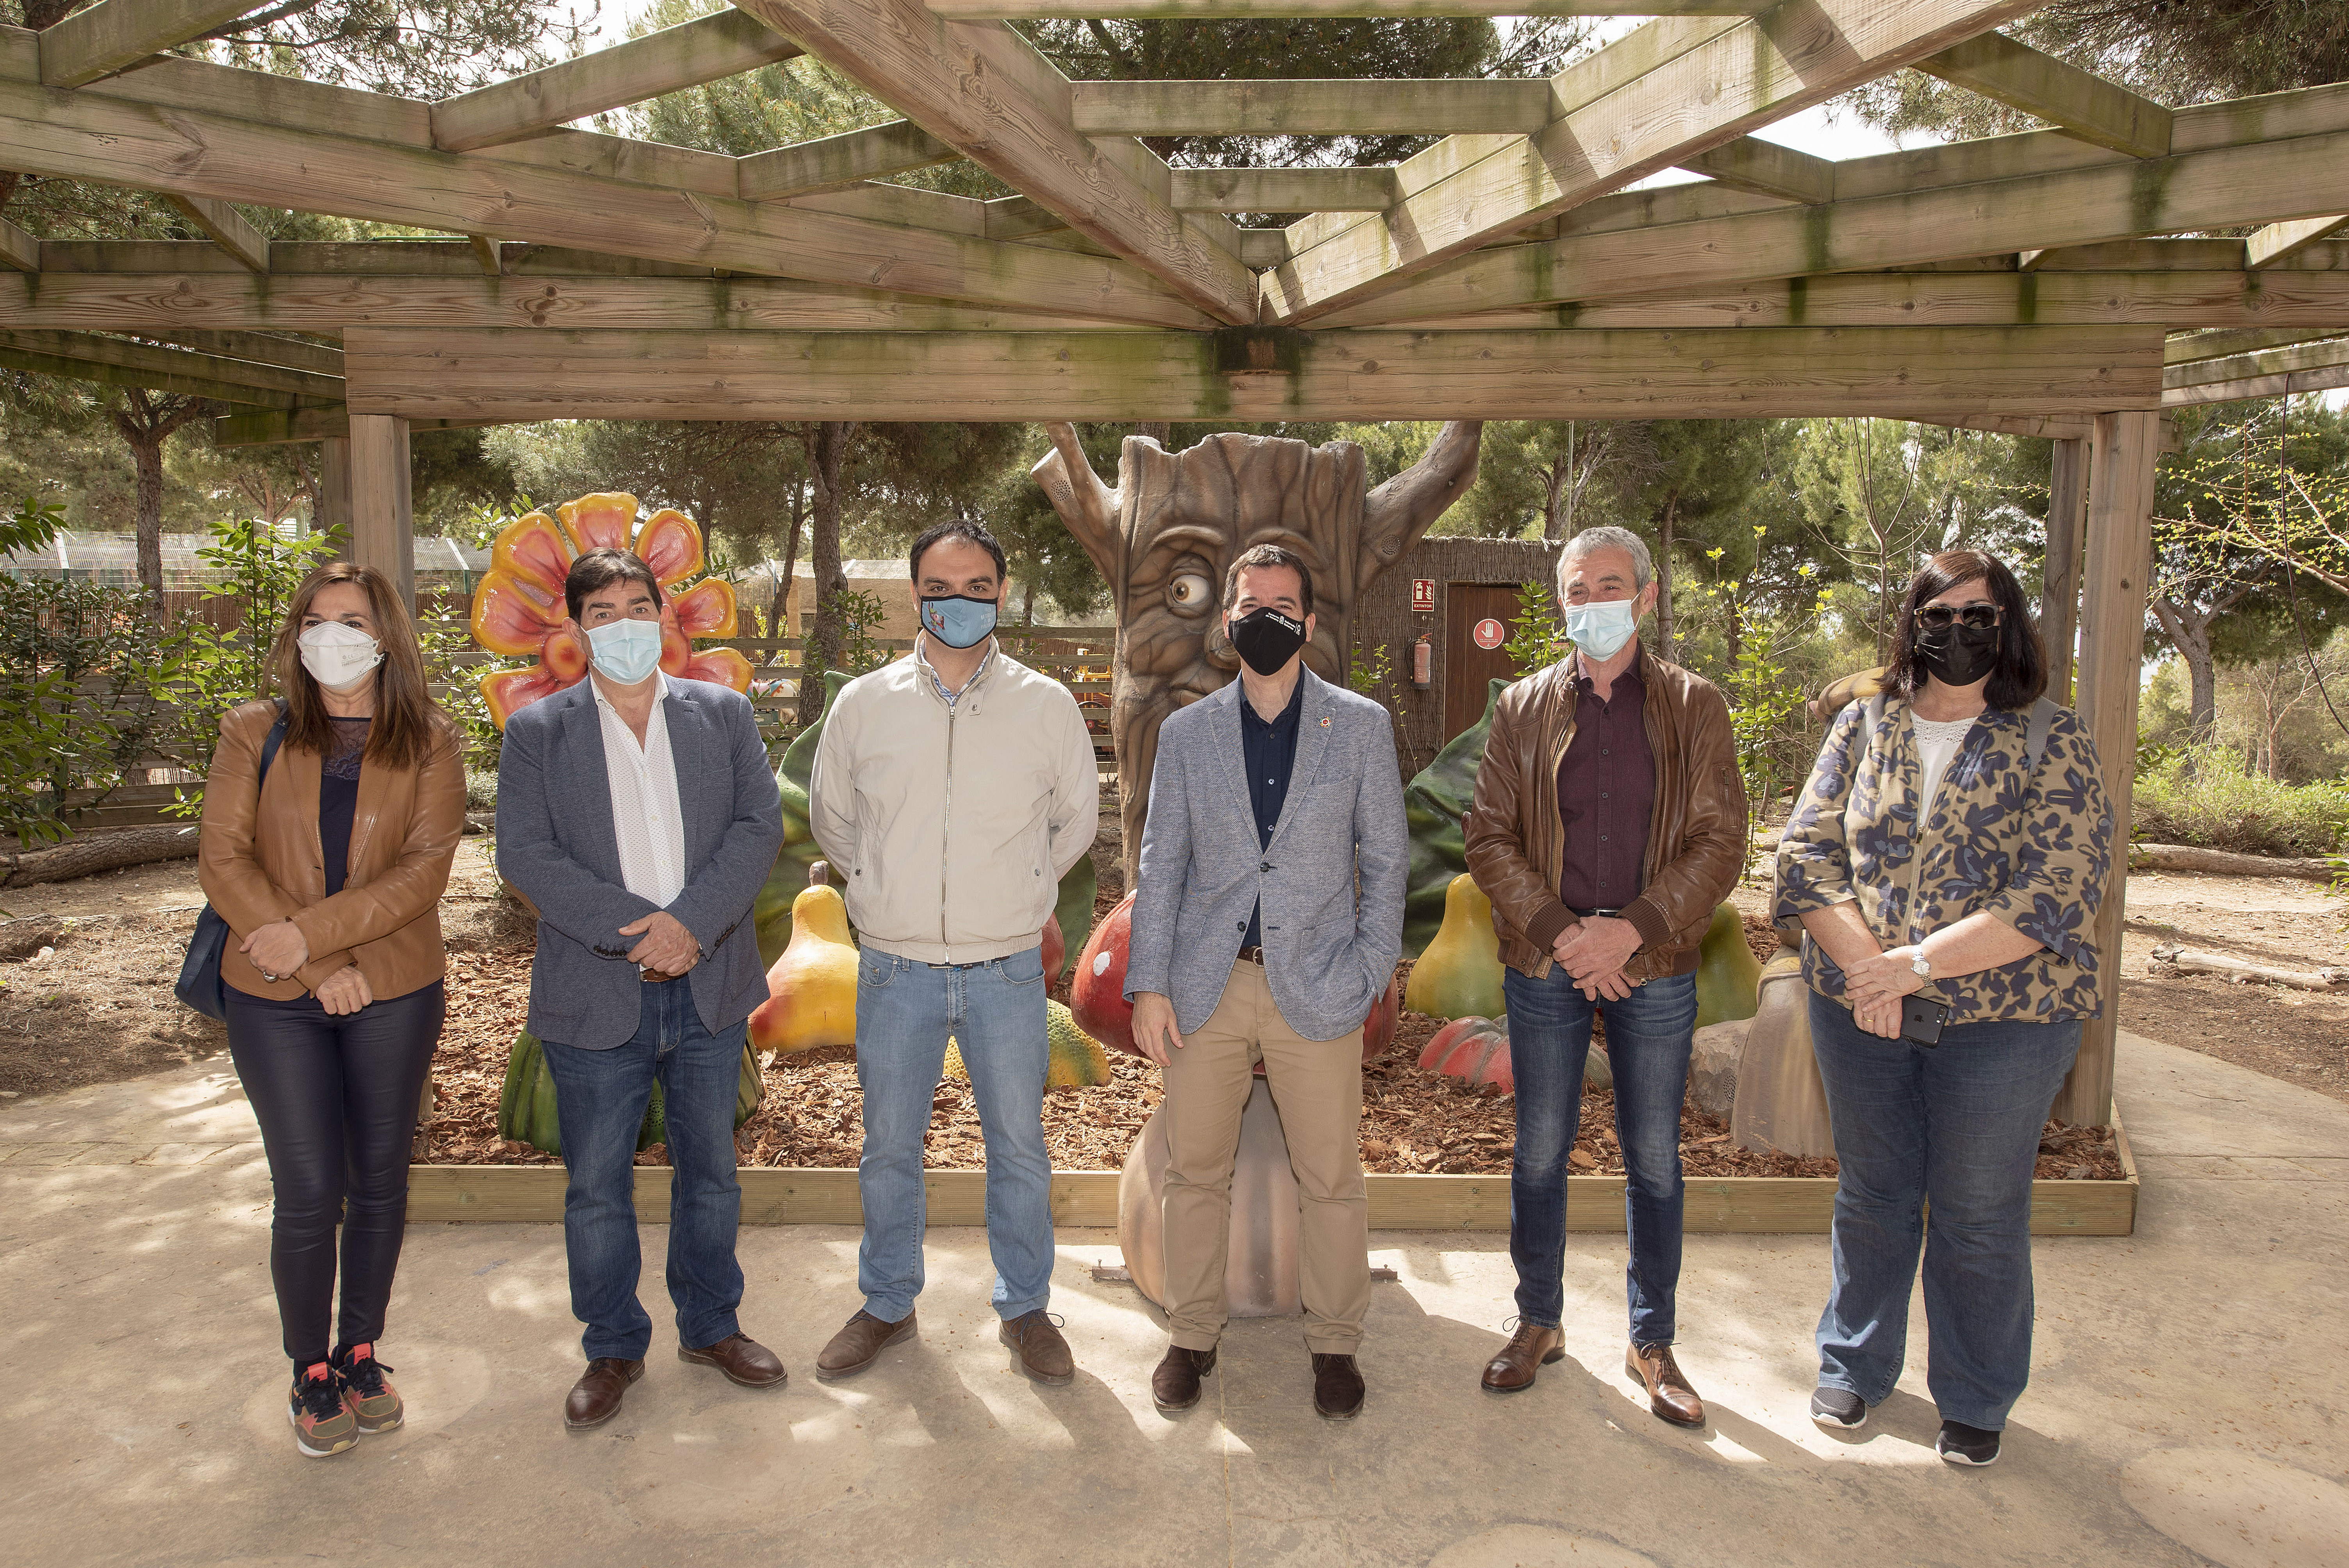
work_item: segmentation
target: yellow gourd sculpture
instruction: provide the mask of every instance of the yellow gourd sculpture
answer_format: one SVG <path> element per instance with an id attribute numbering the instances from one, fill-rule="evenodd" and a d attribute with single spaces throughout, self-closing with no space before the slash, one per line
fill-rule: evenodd
<path id="1" fill-rule="evenodd" d="M 1455 876 L 1447 888 L 1443 924 L 1413 967 L 1404 1004 L 1411 1010 L 1436 1017 L 1497 1016 L 1506 1012 L 1503 975 L 1491 903 L 1468 873 Z"/>
<path id="2" fill-rule="evenodd" d="M 857 949 L 853 945 L 844 903 L 839 892 L 828 885 L 826 862 L 817 860 L 809 868 L 809 886 L 792 901 L 791 941 L 767 974 L 771 997 L 753 1013 L 749 1023 L 750 1042 L 755 1048 L 787 1055 L 821 1047 L 854 1044 L 857 985 Z"/>

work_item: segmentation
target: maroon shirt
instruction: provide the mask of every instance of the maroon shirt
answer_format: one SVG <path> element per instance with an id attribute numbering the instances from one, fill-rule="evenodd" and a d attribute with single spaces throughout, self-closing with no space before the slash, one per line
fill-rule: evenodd
<path id="1" fill-rule="evenodd" d="M 1643 859 L 1650 831 L 1655 784 L 1654 758 L 1644 726 L 1645 688 L 1637 659 L 1614 679 L 1609 698 L 1601 701 L 1577 657 L 1575 732 L 1559 766 L 1557 786 L 1564 832 L 1559 898 L 1571 910 L 1619 909 L 1630 904 L 1641 890 Z"/>

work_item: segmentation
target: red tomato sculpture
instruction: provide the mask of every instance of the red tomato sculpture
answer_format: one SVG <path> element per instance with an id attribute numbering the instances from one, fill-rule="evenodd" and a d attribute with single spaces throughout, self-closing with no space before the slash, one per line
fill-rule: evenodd
<path id="1" fill-rule="evenodd" d="M 1133 1006 L 1123 996 L 1123 985 L 1129 960 L 1133 893 L 1129 892 L 1096 924 L 1081 951 L 1071 979 L 1070 1007 L 1080 1027 L 1108 1047 L 1139 1056 L 1132 1033 Z"/>

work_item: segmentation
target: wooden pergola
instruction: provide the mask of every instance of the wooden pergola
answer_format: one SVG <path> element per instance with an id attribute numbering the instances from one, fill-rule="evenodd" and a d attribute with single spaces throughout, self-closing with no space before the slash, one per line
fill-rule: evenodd
<path id="1" fill-rule="evenodd" d="M 2096 735 L 2126 838 L 2161 409 L 2349 383 L 2349 83 L 2172 111 L 1999 35 L 2033 0 L 761 0 L 433 104 L 160 54 L 254 7 L 253 0 L 103 0 L 38 35 L 0 27 L 0 167 L 159 191 L 212 240 L 42 242 L 0 221 L 0 366 L 220 398 L 223 442 L 322 441 L 328 520 L 347 524 L 358 558 L 407 573 L 410 430 L 547 418 L 1241 420 L 1883 416 L 2054 438 L 2044 625 L 2064 684 L 2080 633 L 2075 704 Z M 1532 15 L 1651 15 L 1655 19 L 1547 80 L 1071 82 L 1006 24 L 1018 17 Z M 564 128 L 569 122 L 805 53 L 897 108 L 904 120 L 738 159 Z M 2022 109 L 2050 129 L 1835 162 L 1751 133 L 1906 66 Z M 1402 163 L 1378 168 L 1170 169 L 1141 137 L 1396 133 L 1442 138 Z M 2122 899 L 2098 919 L 2107 1001 L 2057 1114 L 2108 1121 Z M 372 219 L 452 237 L 346 244 L 271 243 L 232 203 Z M 887 183 L 890 175 L 968 158 L 1020 194 L 986 202 Z M 1305 213 L 1287 228 L 1237 228 L 1227 213 Z M 1663 189 L 1626 189 L 1671 168 L 1704 178 Z"/>

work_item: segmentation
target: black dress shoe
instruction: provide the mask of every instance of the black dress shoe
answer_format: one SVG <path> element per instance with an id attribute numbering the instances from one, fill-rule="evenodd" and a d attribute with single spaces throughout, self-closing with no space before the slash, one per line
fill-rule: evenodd
<path id="1" fill-rule="evenodd" d="M 1192 1408 L 1201 1399 L 1201 1379 L 1215 1369 L 1218 1352 L 1214 1346 L 1203 1351 L 1171 1345 L 1152 1375 L 1151 1385 L 1154 1406 L 1162 1412 L 1173 1413 Z"/>
<path id="2" fill-rule="evenodd" d="M 1314 1403 L 1317 1412 L 1326 1418 L 1341 1419 L 1353 1418 L 1361 1410 L 1365 1396 L 1365 1384 L 1352 1355 L 1314 1353 L 1311 1358 L 1315 1379 Z"/>

